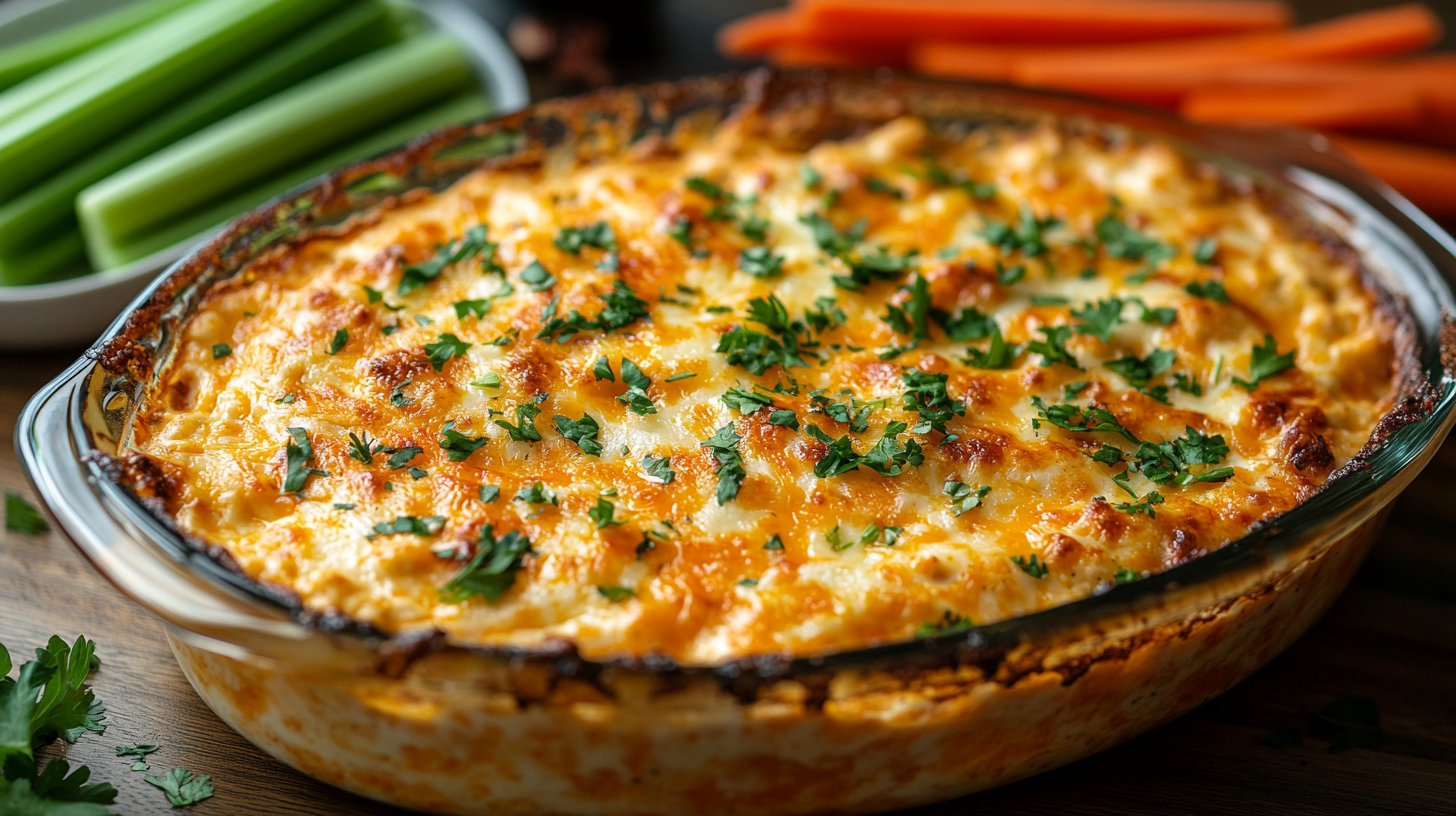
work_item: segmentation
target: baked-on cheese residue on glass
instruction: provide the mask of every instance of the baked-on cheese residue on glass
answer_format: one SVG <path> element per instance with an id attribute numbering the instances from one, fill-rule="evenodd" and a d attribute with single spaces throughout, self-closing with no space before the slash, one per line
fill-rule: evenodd
<path id="1" fill-rule="evenodd" d="M 457 644 L 526 645 L 567 637 L 589 656 L 659 653 L 696 665 L 761 653 L 805 654 L 858 647 L 1021 616 L 1164 570 L 1239 537 L 1255 521 L 1294 507 L 1358 450 L 1392 400 L 1394 322 L 1351 264 L 1328 252 L 1261 195 L 1156 141 L 1081 135 L 1057 126 L 983 131 L 951 143 L 906 118 L 859 137 L 789 153 L 727 128 L 695 148 L 632 155 L 563 172 L 537 168 L 482 171 L 338 237 L 308 240 L 214 289 L 187 326 L 179 354 L 135 431 L 135 445 L 173 481 L 167 505 L 185 532 L 225 548 L 249 577 L 293 591 L 307 610 L 336 612 L 394 633 L 440 628 Z"/>

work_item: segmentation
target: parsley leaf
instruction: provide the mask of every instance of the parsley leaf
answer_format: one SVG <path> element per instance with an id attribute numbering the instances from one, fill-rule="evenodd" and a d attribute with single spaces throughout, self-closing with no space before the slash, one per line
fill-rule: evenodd
<path id="1" fill-rule="evenodd" d="M 795 431 L 799 430 L 799 424 L 797 416 L 792 410 L 784 409 L 779 409 L 772 412 L 769 417 L 769 425 L 788 427 Z"/>
<path id="2" fill-rule="evenodd" d="M 962 616 L 950 610 L 946 610 L 940 621 L 926 622 L 921 623 L 915 632 L 914 637 L 923 638 L 943 634 L 957 633 L 971 630 L 975 627 L 971 618 Z"/>
<path id="3" fill-rule="evenodd" d="M 596 380 L 600 381 L 604 380 L 615 383 L 616 379 L 609 360 L 605 355 L 597 359 L 593 367 L 593 373 Z"/>
<path id="4" fill-rule="evenodd" d="M 927 167 L 925 175 L 927 180 L 936 185 L 956 187 L 966 192 L 974 198 L 984 200 L 994 198 L 998 189 L 991 183 L 978 183 L 968 179 L 964 170 L 949 172 L 931 162 Z"/>
<path id="5" fill-rule="evenodd" d="M 799 218 L 800 222 L 809 228 L 812 237 L 820 249 L 834 256 L 841 256 L 852 250 L 862 239 L 867 222 L 863 221 L 858 222 L 843 232 L 839 231 L 830 220 L 818 213 L 808 213 Z"/>
<path id="6" fill-rule="evenodd" d="M 12 666 L 8 651 L 0 644 L 0 764 L 7 780 L 12 777 L 12 766 L 19 761 L 33 768 L 33 749 L 44 745 L 59 736 L 73 743 L 84 730 L 105 731 L 101 721 L 105 710 L 85 683 L 89 674 L 97 665 L 94 655 L 95 643 L 81 636 L 70 646 L 58 637 L 52 636 L 44 648 L 36 650 L 36 659 L 21 664 L 14 680 L 5 678 Z M 41 777 L 48 780 L 51 772 L 49 765 Z M 64 775 L 64 763 L 56 769 Z"/>
<path id="7" fill-rule="evenodd" d="M 1205 281 L 1191 281 L 1184 285 L 1185 291 L 1192 296 L 1226 304 L 1230 303 L 1230 299 L 1221 282 L 1216 280 L 1209 280 Z"/>
<path id="8" fill-rule="evenodd" d="M 1140 232 L 1131 227 L 1114 212 L 1110 212 L 1102 217 L 1095 226 L 1096 235 L 1108 255 L 1115 258 L 1147 261 L 1146 271 L 1151 271 L 1158 263 L 1176 256 L 1172 247 Z"/>
<path id="9" fill-rule="evenodd" d="M 669 457 L 658 458 L 647 456 L 642 459 L 642 468 L 650 478 L 662 484 L 671 484 L 675 478 L 676 473 L 671 467 L 671 461 Z"/>
<path id="10" fill-rule="evenodd" d="M 404 295 L 436 279 L 447 266 L 482 254 L 486 256 L 483 263 L 487 271 L 492 271 L 494 254 L 496 245 L 486 240 L 486 226 L 481 224 L 469 227 L 461 239 L 437 247 L 436 253 L 430 260 L 405 267 L 401 280 L 397 287 L 397 294 Z"/>
<path id="11" fill-rule="evenodd" d="M 502 388 L 502 381 L 498 373 L 487 371 L 474 381 L 470 383 L 471 386 L 481 388 Z"/>
<path id="12" fill-rule="evenodd" d="M 767 396 L 732 386 L 722 397 L 723 402 L 730 408 L 744 415 L 751 414 L 772 405 L 772 399 Z"/>
<path id="13" fill-rule="evenodd" d="M 531 485 L 520 488 L 514 496 L 514 500 L 530 504 L 549 504 L 554 506 L 558 504 L 558 499 L 554 491 L 548 489 L 540 482 L 536 482 Z"/>
<path id="14" fill-rule="evenodd" d="M 617 251 L 617 244 L 613 228 L 605 221 L 599 221 L 594 224 L 582 227 L 568 227 L 562 229 L 554 240 L 554 244 L 563 251 L 573 255 L 580 255 L 583 246 L 594 247 L 611 252 Z"/>
<path id="15" fill-rule="evenodd" d="M 391 454 L 386 461 L 387 468 L 395 469 L 400 469 L 406 467 L 413 458 L 423 452 L 423 448 L 416 446 L 408 446 L 401 448 L 394 448 L 384 449 Z"/>
<path id="16" fill-rule="evenodd" d="M 1012 556 L 1010 560 L 1018 566 L 1024 572 L 1034 578 L 1041 579 L 1045 578 L 1049 573 L 1049 568 L 1044 562 L 1040 562 L 1037 554 L 1033 553 L 1029 557 L 1017 556 Z"/>
<path id="17" fill-rule="evenodd" d="M 232 354 L 232 348 L 226 343 L 213 344 L 211 351 L 213 360 L 225 358 Z"/>
<path id="18" fill-rule="evenodd" d="M 1233 382 L 1248 391 L 1254 390 L 1261 381 L 1294 367 L 1294 351 L 1278 355 L 1276 343 L 1272 335 L 1266 334 L 1264 344 L 1252 347 L 1250 370 L 1250 380 L 1233 377 Z"/>
<path id="19" fill-rule="evenodd" d="M 544 394 L 529 402 L 518 403 L 515 407 L 516 424 L 512 425 L 501 419 L 494 420 L 494 424 L 504 429 L 511 440 L 529 442 L 540 441 L 542 438 L 534 423 L 534 418 L 540 414 L 539 403 L 545 399 Z"/>
<path id="20" fill-rule="evenodd" d="M 580 420 L 573 420 L 565 416 L 557 415 L 552 418 L 558 432 L 565 438 L 577 444 L 583 453 L 599 457 L 603 450 L 598 438 L 600 427 L 596 420 L 588 414 L 584 414 Z"/>
<path id="21" fill-rule="evenodd" d="M 617 400 L 626 404 L 630 410 L 639 415 L 645 416 L 657 413 L 657 408 L 646 391 L 653 381 L 646 375 L 634 361 L 624 357 L 621 364 L 622 380 L 624 384 L 628 386 L 627 392 L 618 396 Z"/>
<path id="22" fill-rule="evenodd" d="M 1004 286 L 1009 286 L 1023 279 L 1026 273 L 1026 267 L 1022 263 L 1008 268 L 998 259 L 995 263 L 998 284 Z"/>
<path id="23" fill-rule="evenodd" d="M 626 520 L 615 517 L 615 505 L 604 495 L 599 495 L 595 506 L 588 511 L 588 517 L 594 522 L 596 529 L 602 529 L 609 526 L 618 526 L 624 524 Z"/>
<path id="24" fill-rule="evenodd" d="M 1152 378 L 1169 370 L 1175 361 L 1176 353 L 1169 349 L 1154 349 L 1146 358 L 1139 358 L 1133 355 L 1127 355 L 1117 360 L 1105 362 L 1106 367 L 1123 377 L 1132 387 L 1140 389 L 1146 388 Z"/>
<path id="25" fill-rule="evenodd" d="M 716 496 L 720 506 L 736 498 L 746 475 L 743 459 L 738 448 L 741 437 L 736 432 L 731 422 L 718 429 L 714 436 L 702 442 L 700 446 L 709 448 L 718 462 L 715 472 L 718 478 Z"/>
<path id="26" fill-rule="evenodd" d="M 380 535 L 409 534 L 421 537 L 426 537 L 438 534 L 447 520 L 440 516 L 432 516 L 423 518 L 411 516 L 400 516 L 391 521 L 375 523 L 372 534 L 367 537 L 372 539 Z"/>
<path id="27" fill-rule="evenodd" d="M 1219 248 L 1219 242 L 1217 238 L 1208 237 L 1200 239 L 1196 244 L 1193 253 L 1193 258 L 1195 262 L 1201 265 L 1209 265 L 1213 263 Z"/>
<path id="28" fill-rule="evenodd" d="M 784 258 L 774 254 L 768 246 L 755 246 L 744 249 L 740 254 L 738 262 L 738 268 L 746 273 L 755 277 L 766 278 L 777 277 L 782 274 L 782 265 Z"/>
<path id="29" fill-rule="evenodd" d="M 846 315 L 843 310 L 838 307 L 837 302 L 832 296 L 822 296 L 816 299 L 814 306 L 806 309 L 805 314 L 805 319 L 808 325 L 817 333 L 821 334 L 831 328 L 844 325 L 847 319 Z"/>
<path id="30" fill-rule="evenodd" d="M 599 594 L 613 603 L 622 601 L 636 596 L 635 590 L 625 587 L 606 585 L 598 585 L 596 588 Z"/>
<path id="31" fill-rule="evenodd" d="M 50 528 L 44 516 L 22 496 L 16 493 L 7 491 L 5 495 L 5 528 L 10 531 L 34 535 L 47 532 Z"/>
<path id="32" fill-rule="evenodd" d="M 485 445 L 489 439 L 485 436 L 470 437 L 454 430 L 456 423 L 450 420 L 442 426 L 441 433 L 443 438 L 439 443 L 439 447 L 447 451 L 447 457 L 450 461 L 459 462 L 468 458 L 471 454 Z"/>
<path id="33" fill-rule="evenodd" d="M 1034 257 L 1047 251 L 1048 247 L 1044 238 L 1044 232 L 1060 224 L 1060 219 L 1050 216 L 1043 219 L 1038 219 L 1030 208 L 1024 205 L 1020 209 L 1018 221 L 1014 226 L 988 218 L 985 228 L 980 233 L 990 243 L 997 246 L 1005 252 L 1020 251 L 1027 257 Z"/>
<path id="34" fill-rule="evenodd" d="M 865 186 L 868 191 L 873 194 L 886 196 L 898 200 L 903 200 L 905 197 L 904 192 L 897 187 L 877 177 L 870 177 L 865 180 Z"/>
<path id="35" fill-rule="evenodd" d="M 1133 582 L 1141 579 L 1142 575 L 1136 570 L 1124 567 L 1120 567 L 1114 574 L 1114 584 L 1120 584 Z"/>
<path id="36" fill-rule="evenodd" d="M 643 300 L 623 281 L 615 280 L 611 291 L 599 295 L 605 305 L 594 319 L 584 317 L 574 309 L 568 317 L 549 317 L 551 309 L 544 315 L 542 329 L 536 334 L 537 338 L 555 338 L 556 343 L 563 343 L 579 332 L 594 329 L 608 333 L 626 327 L 639 319 L 647 317 L 649 304 Z"/>
<path id="37" fill-rule="evenodd" d="M 990 345 L 986 351 L 973 348 L 967 348 L 968 357 L 962 359 L 964 363 L 976 368 L 991 370 L 1007 368 L 1013 363 L 1020 350 L 1020 345 L 1005 343 L 999 328 L 993 326 Z"/>
<path id="38" fill-rule="evenodd" d="M 481 502 L 489 504 L 494 503 L 499 498 L 501 491 L 499 486 L 491 485 L 481 485 L 478 489 L 478 496 Z"/>
<path id="39" fill-rule="evenodd" d="M 1096 337 L 1105 343 L 1110 342 L 1113 332 L 1122 321 L 1121 314 L 1125 303 L 1118 296 L 1105 300 L 1100 300 L 1093 304 L 1089 302 L 1079 310 L 1072 310 L 1071 315 L 1081 323 L 1076 329 L 1077 333 Z"/>
<path id="40" fill-rule="evenodd" d="M 902 334 L 909 334 L 916 340 L 929 338 L 928 324 L 931 307 L 931 300 L 927 280 L 917 272 L 911 285 L 902 287 L 902 291 L 911 293 L 902 306 L 893 304 L 887 304 L 887 312 L 882 318 L 895 332 Z"/>
<path id="41" fill-rule="evenodd" d="M 1069 325 L 1042 326 L 1038 330 L 1045 336 L 1045 340 L 1033 340 L 1026 343 L 1027 350 L 1040 354 L 1042 358 L 1041 366 L 1046 367 L 1059 363 L 1064 364 L 1079 371 L 1085 370 L 1077 363 L 1075 356 L 1066 348 L 1065 343 L 1072 336 L 1073 330 Z"/>
<path id="42" fill-rule="evenodd" d="M 557 279 L 537 260 L 532 260 L 519 274 L 521 281 L 529 286 L 532 292 L 540 292 L 550 288 L 557 283 Z"/>
<path id="43" fill-rule="evenodd" d="M 959 343 L 991 337 L 993 332 L 997 330 L 997 325 L 993 319 L 972 306 L 964 309 L 957 315 L 953 316 L 943 312 L 935 311 L 931 313 L 951 341 Z"/>
<path id="44" fill-rule="evenodd" d="M 325 352 L 330 355 L 337 355 L 345 346 L 349 338 L 349 334 L 346 328 L 340 328 L 334 333 Z M 213 353 L 216 357 L 216 348 Z"/>
<path id="45" fill-rule="evenodd" d="M 212 777 L 207 775 L 196 775 L 184 768 L 174 768 L 164 777 L 145 777 L 145 781 L 161 789 L 173 808 L 183 807 L 195 804 L 214 795 L 214 787 L 210 784 Z"/>
<path id="46" fill-rule="evenodd" d="M 445 363 L 454 357 L 461 356 L 470 348 L 472 344 L 460 340 L 456 335 L 449 333 L 444 333 L 439 335 L 437 342 L 424 345 L 429 362 L 435 371 L 441 371 Z"/>
<path id="47" fill-rule="evenodd" d="M 1144 495 L 1140 501 L 1133 503 L 1125 503 L 1113 505 L 1115 509 L 1132 515 L 1145 514 L 1152 518 L 1156 517 L 1155 505 L 1164 503 L 1164 499 L 1156 490 Z"/>
<path id="48" fill-rule="evenodd" d="M 952 479 L 947 479 L 943 486 L 943 492 L 950 497 L 955 515 L 959 516 L 972 509 L 981 506 L 983 500 L 992 488 L 988 484 L 973 490 L 968 484 Z"/>
<path id="49" fill-rule="evenodd" d="M 948 375 L 944 373 L 928 373 L 913 368 L 905 371 L 902 376 L 903 383 L 907 389 L 903 396 L 903 405 L 906 410 L 916 412 L 920 418 L 919 423 L 911 429 L 911 433 L 924 434 L 933 429 L 946 434 L 945 423 L 955 416 L 965 416 L 965 404 L 951 399 L 947 390 Z"/>
<path id="50" fill-rule="evenodd" d="M 497 537 L 491 524 L 486 524 L 480 531 L 475 547 L 475 554 L 462 570 L 438 590 L 443 603 L 458 604 L 471 597 L 479 596 L 493 602 L 499 599 L 515 582 L 517 572 L 522 569 L 524 556 L 532 551 L 530 539 L 517 531 L 511 531 Z"/>
<path id="51" fill-rule="evenodd" d="M 309 476 L 314 475 L 328 476 L 327 472 L 307 465 L 314 455 L 310 439 L 305 429 L 293 427 L 286 428 L 292 440 L 285 448 L 286 462 L 285 478 L 282 493 L 298 493 L 303 489 Z"/>
<path id="52" fill-rule="evenodd" d="M 390 395 L 390 401 L 393 406 L 405 406 L 413 403 L 413 399 L 409 398 L 403 393 L 403 389 L 412 384 L 412 379 L 407 379 L 393 386 Z"/>
<path id="53" fill-rule="evenodd" d="M 371 438 L 367 430 L 360 436 L 350 431 L 349 436 L 349 456 L 366 465 L 372 465 L 374 454 L 384 451 L 386 446 Z"/>

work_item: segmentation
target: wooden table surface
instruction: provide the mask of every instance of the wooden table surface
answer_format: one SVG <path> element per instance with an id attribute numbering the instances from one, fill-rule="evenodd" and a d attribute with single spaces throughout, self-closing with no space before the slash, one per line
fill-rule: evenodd
<path id="1" fill-rule="evenodd" d="M 1099 755 L 999 790 L 909 812 L 901 816 L 1189 813 L 1210 814 L 1456 814 L 1456 539 L 1456 443 L 1451 443 L 1403 496 L 1383 537 L 1353 584 L 1326 618 L 1282 656 L 1229 693 L 1166 726 Z M 115 810 L 128 816 L 169 813 L 165 797 L 113 753 L 118 744 L 160 743 L 151 774 L 179 766 L 214 776 L 216 796 L 192 808 L 201 816 L 244 814 L 383 816 L 402 813 L 315 782 L 263 755 L 217 719 L 197 698 L 173 661 L 159 622 L 115 592 L 56 535 L 29 536 L 6 532 L 0 539 L 0 639 L 19 657 L 54 633 L 72 641 L 79 633 L 96 640 L 103 665 L 92 684 L 109 710 L 105 734 L 86 734 L 64 754 L 121 791 Z M 1304 723 L 1307 715 L 1346 695 L 1368 695 L 1378 703 L 1387 740 L 1379 749 L 1328 754 L 1326 743 L 1307 737 L 1303 748 L 1275 749 L 1259 742 L 1264 734 Z M 13 426 L 25 399 L 74 359 L 77 353 L 0 357 L 0 488 L 31 494 L 13 454 Z"/>

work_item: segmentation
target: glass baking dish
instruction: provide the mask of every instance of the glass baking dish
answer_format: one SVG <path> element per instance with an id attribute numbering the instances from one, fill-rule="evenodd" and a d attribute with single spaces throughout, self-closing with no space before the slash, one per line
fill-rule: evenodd
<path id="1" fill-rule="evenodd" d="M 871 812 L 925 803 L 1000 785 L 1094 753 L 1171 719 L 1239 682 L 1301 635 L 1333 603 L 1375 539 L 1395 498 L 1428 462 L 1452 426 L 1452 295 L 1445 281 L 1456 275 L 1456 245 L 1421 212 L 1338 156 L 1313 134 L 1283 130 L 1256 133 L 1210 128 L 1067 95 L 895 77 L 761 72 L 624 89 L 541 104 L 511 116 L 429 134 L 400 150 L 338 171 L 270 202 L 191 251 L 117 319 L 99 345 L 29 401 L 16 428 L 18 454 L 57 528 L 121 591 L 165 621 L 178 661 L 200 695 L 225 721 L 275 757 L 327 782 L 388 802 L 439 813 L 679 814 Z M 1222 548 L 1162 573 L 1060 607 L 954 634 L 799 659 L 767 656 L 707 667 L 680 666 L 663 659 L 587 661 L 566 642 L 535 650 L 469 649 L 438 636 L 388 637 L 346 621 L 304 614 L 226 566 L 226 558 L 185 537 L 116 480 L 111 457 L 125 452 L 129 418 L 167 361 L 179 327 L 211 283 L 233 275 L 277 244 L 346 228 L 352 220 L 483 167 L 523 162 L 586 162 L 644 142 L 708 131 L 745 106 L 773 114 L 788 140 L 833 138 L 910 113 L 951 132 L 1053 116 L 1154 135 L 1276 194 L 1354 249 L 1365 268 L 1410 311 L 1419 370 L 1409 372 L 1408 397 L 1387 418 L 1366 450 L 1309 500 Z"/>

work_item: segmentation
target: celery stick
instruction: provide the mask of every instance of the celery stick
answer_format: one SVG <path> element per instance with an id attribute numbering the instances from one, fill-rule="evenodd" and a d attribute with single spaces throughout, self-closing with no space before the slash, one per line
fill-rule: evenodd
<path id="1" fill-rule="evenodd" d="M 116 134 L 174 103 L 178 98 L 206 84 L 291 32 L 311 24 L 345 0 L 201 0 L 97 49 L 95 53 L 127 52 L 130 58 L 115 63 L 0 124 L 0 201 L 8 200 L 21 190 L 113 138 Z"/>
<path id="2" fill-rule="evenodd" d="M 113 11 L 44 35 L 0 49 L 0 89 L 8 88 L 28 78 L 140 27 L 187 4 L 193 0 L 140 0 Z"/>
<path id="3" fill-rule="evenodd" d="M 432 33 L 362 57 L 232 116 L 84 190 L 77 200 L 77 213 L 89 244 L 122 243 L 139 237 L 216 198 L 260 181 L 299 161 L 385 123 L 404 113 L 453 95 L 476 84 L 475 74 L 465 53 L 447 33 Z"/>
<path id="4" fill-rule="evenodd" d="M 240 69 L 238 73 L 79 161 L 0 207 L 0 252 L 13 252 L 37 239 L 76 227 L 74 199 L 87 186 L 208 125 L 321 72 L 395 41 L 398 26 L 392 8 L 382 0 L 369 0 L 343 12 Z"/>
<path id="5" fill-rule="evenodd" d="M 96 269 L 105 269 L 121 266 L 178 244 L 192 245 L 233 218 L 294 187 L 351 162 L 386 151 L 428 131 L 448 125 L 466 122 L 486 116 L 492 109 L 491 104 L 478 95 L 469 95 L 433 108 L 269 181 L 204 209 L 145 237 L 123 245 L 88 243 L 87 250 Z"/>
<path id="6" fill-rule="evenodd" d="M 66 273 L 85 271 L 85 253 L 81 233 L 77 230 L 70 230 L 22 253 L 12 254 L 8 253 L 0 254 L 0 287 L 27 285 L 46 282 L 68 276 Z"/>

